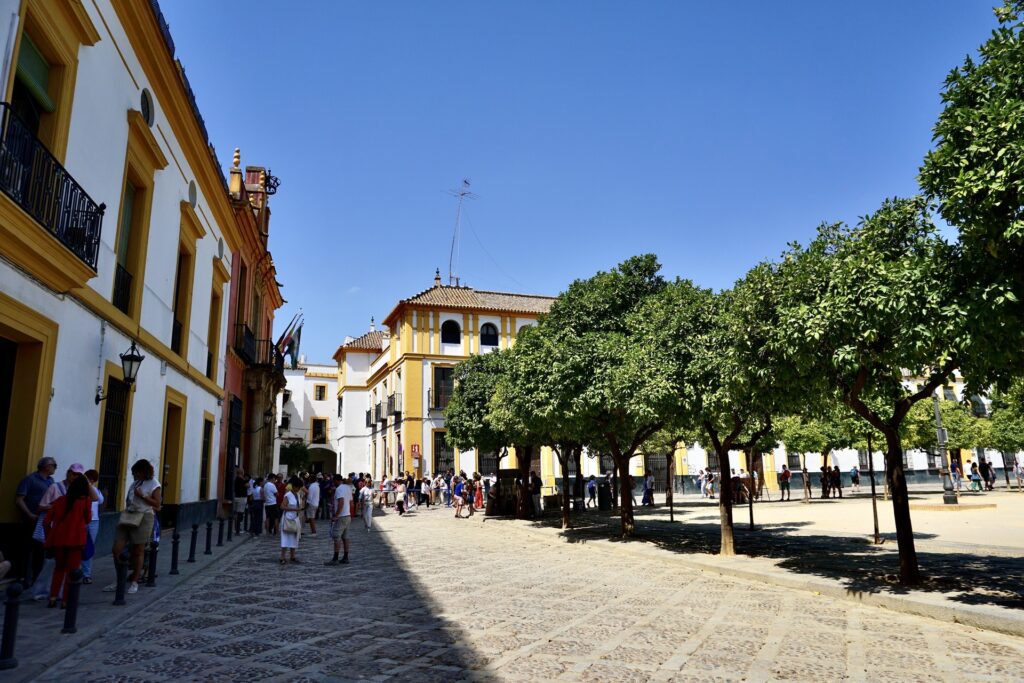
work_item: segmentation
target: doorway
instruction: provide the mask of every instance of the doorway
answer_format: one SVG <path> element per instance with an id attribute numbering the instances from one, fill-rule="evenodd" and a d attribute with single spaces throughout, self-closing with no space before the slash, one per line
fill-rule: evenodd
<path id="1" fill-rule="evenodd" d="M 164 423 L 164 433 L 162 457 L 162 471 L 161 484 L 163 488 L 163 499 L 169 504 L 180 504 L 182 500 L 181 484 L 183 444 L 184 438 L 184 422 L 185 396 L 168 387 Z"/>

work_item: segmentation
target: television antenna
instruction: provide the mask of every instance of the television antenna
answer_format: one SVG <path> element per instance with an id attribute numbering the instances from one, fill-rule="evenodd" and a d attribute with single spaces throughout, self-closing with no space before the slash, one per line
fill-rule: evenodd
<path id="1" fill-rule="evenodd" d="M 464 200 L 472 200 L 478 198 L 478 195 L 470 191 L 470 180 L 467 178 L 463 178 L 462 183 L 459 189 L 448 190 L 448 194 L 458 199 L 456 220 L 454 228 L 450 252 L 449 265 L 449 285 L 454 285 L 458 286 L 459 280 L 455 273 L 458 264 L 459 248 L 459 241 L 461 225 L 462 208 Z"/>

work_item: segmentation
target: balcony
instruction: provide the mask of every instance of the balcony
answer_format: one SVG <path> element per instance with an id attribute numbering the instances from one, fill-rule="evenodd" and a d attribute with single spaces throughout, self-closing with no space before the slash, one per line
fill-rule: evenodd
<path id="1" fill-rule="evenodd" d="M 381 402 L 377 402 L 374 411 L 374 421 L 377 422 L 386 424 L 387 420 L 387 414 L 384 406 Z"/>
<path id="2" fill-rule="evenodd" d="M 396 423 L 401 420 L 402 410 L 402 395 L 399 393 L 394 393 L 387 398 L 387 414 L 393 416 Z"/>
<path id="3" fill-rule="evenodd" d="M 283 355 L 277 350 L 276 345 L 272 340 L 266 339 L 255 340 L 255 349 L 252 364 L 259 367 L 271 368 L 279 372 L 283 372 Z"/>
<path id="4" fill-rule="evenodd" d="M 428 404 L 429 410 L 436 410 L 441 411 L 445 410 L 452 396 L 453 387 L 446 385 L 442 385 L 436 389 L 428 389 Z"/>
<path id="5" fill-rule="evenodd" d="M 372 414 L 372 410 L 369 409 L 365 411 L 365 426 L 368 428 L 372 427 L 375 425 Z"/>
<path id="6" fill-rule="evenodd" d="M 245 323 L 235 323 L 235 330 L 233 347 L 235 351 L 243 361 L 250 365 L 254 363 L 256 356 L 256 340 L 250 328 Z"/>
<path id="7" fill-rule="evenodd" d="M 45 146 L 11 110 L 8 103 L 0 101 L 0 190 L 95 274 L 100 236 L 105 205 L 97 205 Z"/>

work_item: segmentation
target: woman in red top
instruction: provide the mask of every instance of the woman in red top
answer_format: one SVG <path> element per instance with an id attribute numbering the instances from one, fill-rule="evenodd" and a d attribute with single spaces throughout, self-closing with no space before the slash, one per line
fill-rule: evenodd
<path id="1" fill-rule="evenodd" d="M 45 547 L 53 550 L 55 557 L 55 567 L 50 589 L 49 607 L 55 607 L 57 596 L 61 591 L 68 575 L 79 569 L 86 542 L 87 526 L 91 518 L 91 504 L 89 481 L 83 476 L 77 476 L 69 485 L 66 495 L 58 499 L 46 514 L 43 526 L 46 533 Z"/>

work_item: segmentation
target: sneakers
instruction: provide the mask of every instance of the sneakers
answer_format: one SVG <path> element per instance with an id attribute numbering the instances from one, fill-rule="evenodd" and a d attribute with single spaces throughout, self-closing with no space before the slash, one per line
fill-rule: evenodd
<path id="1" fill-rule="evenodd" d="M 129 594 L 136 594 L 139 589 L 139 584 L 136 582 L 130 582 L 126 592 Z M 116 590 L 116 584 L 115 587 Z"/>
<path id="2" fill-rule="evenodd" d="M 337 563 L 340 564 L 347 564 L 349 563 L 349 559 L 345 556 Z"/>
<path id="3" fill-rule="evenodd" d="M 326 566 L 336 566 L 341 563 L 336 559 L 332 559 L 323 563 Z"/>
<path id="4" fill-rule="evenodd" d="M 317 532 L 313 532 L 306 535 L 308 535 L 308 537 L 317 537 Z"/>
<path id="5" fill-rule="evenodd" d="M 102 590 L 102 592 L 116 592 L 117 586 L 116 582 L 105 586 Z"/>

